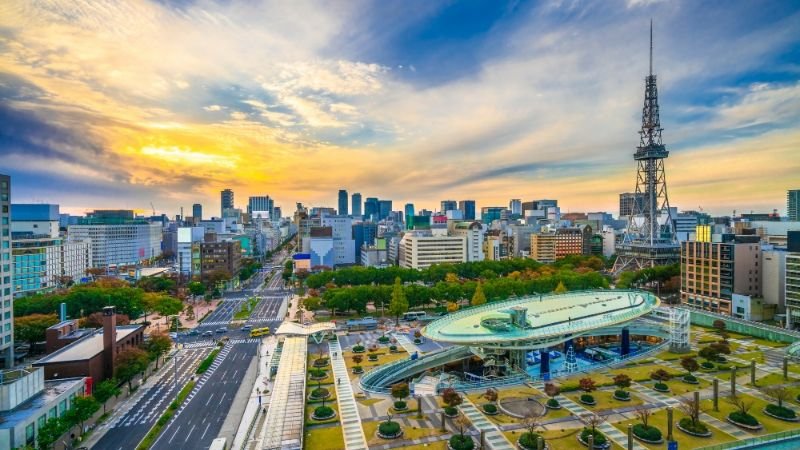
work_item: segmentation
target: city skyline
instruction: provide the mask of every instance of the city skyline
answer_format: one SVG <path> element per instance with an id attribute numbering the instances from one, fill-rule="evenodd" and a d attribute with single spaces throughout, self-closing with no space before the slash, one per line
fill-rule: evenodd
<path id="1" fill-rule="evenodd" d="M 245 198 L 267 192 L 289 214 L 295 202 L 334 207 L 338 189 L 433 210 L 444 199 L 476 199 L 478 206 L 504 206 L 511 199 L 557 198 L 564 211 L 617 211 L 618 193 L 631 192 L 635 181 L 630 157 L 635 150 L 647 62 L 648 20 L 654 18 L 654 71 L 658 76 L 665 142 L 671 154 L 666 164 L 672 206 L 715 213 L 786 211 L 786 191 L 797 188 L 800 99 L 795 55 L 800 41 L 800 7 L 778 1 L 768 7 L 736 2 L 715 8 L 691 3 L 631 1 L 608 4 L 462 4 L 430 3 L 410 9 L 397 2 L 340 3 L 337 8 L 320 8 L 316 3 L 224 5 L 209 2 L 114 4 L 100 9 L 91 2 L 54 2 L 48 7 L 13 1 L 0 9 L 0 41 L 5 48 L 0 78 L 0 149 L 16 202 L 59 203 L 65 212 L 80 213 L 97 208 L 127 208 L 173 214 L 198 202 L 208 211 L 219 211 L 219 191 L 232 188 L 243 207 Z"/>

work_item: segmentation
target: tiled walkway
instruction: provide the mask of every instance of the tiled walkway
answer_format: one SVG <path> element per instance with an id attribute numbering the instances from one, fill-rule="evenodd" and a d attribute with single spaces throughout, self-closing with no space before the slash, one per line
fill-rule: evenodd
<path id="1" fill-rule="evenodd" d="M 463 403 L 459 406 L 463 413 L 477 430 L 484 432 L 484 437 L 487 448 L 491 450 L 512 450 L 515 448 L 500 431 L 498 427 L 493 422 L 489 421 L 467 397 L 463 395 Z"/>
<path id="2" fill-rule="evenodd" d="M 392 334 L 397 340 L 398 344 L 402 346 L 411 356 L 415 351 L 416 352 L 421 355 L 423 353 L 408 337 L 405 333 L 394 333 Z"/>
<path id="3" fill-rule="evenodd" d="M 331 341 L 329 344 L 329 355 L 340 355 L 330 360 L 335 380 L 345 380 L 344 383 L 336 382 L 336 396 L 338 400 L 340 417 L 345 445 L 345 450 L 367 450 L 368 448 L 357 406 L 354 396 L 352 386 L 350 382 L 345 361 L 341 356 L 342 352 L 338 341 Z"/>

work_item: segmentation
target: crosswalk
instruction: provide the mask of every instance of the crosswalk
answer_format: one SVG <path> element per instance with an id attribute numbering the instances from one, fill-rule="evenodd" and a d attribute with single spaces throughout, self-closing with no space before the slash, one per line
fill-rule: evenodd
<path id="1" fill-rule="evenodd" d="M 210 340 L 202 340 L 184 344 L 183 347 L 184 349 L 188 349 L 208 347 L 212 347 L 217 345 L 216 341 Z M 258 338 L 242 338 L 238 339 L 231 339 L 227 341 L 230 344 L 245 344 L 258 343 L 262 340 Z"/>

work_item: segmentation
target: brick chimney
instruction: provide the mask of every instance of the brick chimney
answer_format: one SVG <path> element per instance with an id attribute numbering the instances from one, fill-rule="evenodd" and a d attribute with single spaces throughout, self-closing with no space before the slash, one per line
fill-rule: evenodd
<path id="1" fill-rule="evenodd" d="M 112 306 L 103 307 L 103 359 L 104 375 L 106 379 L 114 376 L 114 361 L 116 357 L 116 340 L 117 342 L 115 308 Z"/>

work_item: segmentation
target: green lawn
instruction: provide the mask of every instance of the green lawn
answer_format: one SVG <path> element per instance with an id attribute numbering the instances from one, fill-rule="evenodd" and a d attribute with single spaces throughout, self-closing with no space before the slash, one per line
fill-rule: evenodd
<path id="1" fill-rule="evenodd" d="M 739 393 L 739 396 L 748 402 L 752 402 L 752 407 L 749 411 L 750 414 L 757 418 L 763 426 L 762 430 L 755 432 L 747 432 L 759 435 L 775 433 L 792 429 L 800 428 L 800 423 L 796 423 L 783 421 L 766 416 L 762 413 L 762 409 L 767 405 L 766 401 L 744 394 Z M 728 401 L 720 397 L 719 406 L 720 411 L 713 411 L 711 399 L 701 401 L 701 409 L 720 420 L 725 421 L 728 414 L 736 409 Z"/>
<path id="2" fill-rule="evenodd" d="M 336 411 L 337 415 L 331 419 L 323 421 L 316 421 L 311 418 L 314 411 L 317 407 L 322 405 L 320 404 L 314 404 L 306 406 L 306 424 L 311 425 L 325 423 L 339 422 L 339 414 L 338 405 L 336 402 L 328 403 L 326 400 L 325 406 L 328 406 L 332 408 Z"/>
<path id="3" fill-rule="evenodd" d="M 672 361 L 679 360 L 684 357 L 697 357 L 697 352 L 679 353 L 674 353 L 668 350 L 655 355 L 656 358 L 666 361 Z"/>
<path id="4" fill-rule="evenodd" d="M 663 369 L 672 374 L 673 376 L 685 373 L 684 371 L 670 368 L 662 365 L 654 364 L 650 364 L 634 367 L 628 367 L 617 369 L 610 371 L 613 376 L 620 374 L 625 374 L 635 381 L 647 381 L 651 379 L 650 374 L 656 370 Z"/>
<path id="5" fill-rule="evenodd" d="M 685 449 L 691 449 L 734 441 L 735 438 L 717 429 L 706 424 L 713 435 L 708 438 L 700 438 L 691 436 L 681 431 L 675 425 L 673 429 L 673 437 L 679 444 L 678 448 Z M 665 441 L 667 436 L 667 414 L 666 410 L 662 409 L 653 414 L 650 418 L 648 424 L 656 427 L 661 430 Z M 627 428 L 628 424 L 636 424 L 639 420 L 623 420 L 623 421 L 611 423 L 625 434 L 627 434 Z M 658 445 L 647 444 L 637 441 L 640 444 L 652 449 L 667 449 L 667 442 Z M 680 419 L 685 416 L 681 412 L 676 410 L 674 413 L 674 423 L 677 424 Z"/>
<path id="6" fill-rule="evenodd" d="M 765 362 L 764 356 L 763 352 L 753 351 L 754 352 L 741 353 L 733 355 L 738 358 L 749 362 L 753 359 L 755 359 L 757 363 L 762 364 Z"/>
<path id="7" fill-rule="evenodd" d="M 321 427 L 307 428 L 305 432 L 304 445 L 304 449 L 311 450 L 340 450 L 344 448 L 344 443 L 342 434 L 342 430 L 340 426 L 333 426 L 331 427 Z"/>
<path id="8" fill-rule="evenodd" d="M 793 377 L 791 373 L 789 375 L 789 379 L 785 381 L 782 374 L 771 373 L 761 378 L 757 378 L 757 384 L 759 387 L 790 383 L 798 381 L 798 377 Z M 748 386 L 749 384 L 749 371 L 748 373 Z"/>
<path id="9" fill-rule="evenodd" d="M 585 405 L 579 401 L 580 397 L 584 393 L 582 390 L 564 395 L 586 409 L 595 411 L 627 406 L 633 406 L 642 404 L 644 402 L 633 392 L 629 391 L 631 395 L 631 400 L 627 401 L 621 401 L 613 398 L 614 390 L 604 390 L 600 391 L 595 391 L 591 393 L 598 405 L 594 406 Z"/>
<path id="10" fill-rule="evenodd" d="M 257 297 L 254 297 L 249 299 L 247 303 L 243 305 L 241 310 L 235 313 L 233 319 L 236 320 L 246 320 L 250 315 L 253 310 L 257 304 L 259 300 Z"/>
<path id="11" fill-rule="evenodd" d="M 416 439 L 429 436 L 438 436 L 443 434 L 440 428 L 432 426 L 431 422 L 423 421 L 418 421 L 419 424 L 415 426 L 406 426 L 401 423 L 403 430 L 402 440 L 407 440 Z M 387 440 L 378 437 L 377 432 L 379 425 L 382 421 L 365 421 L 362 425 L 367 442 L 370 447 L 389 443 L 397 441 L 399 439 Z"/>
<path id="12" fill-rule="evenodd" d="M 583 427 L 571 429 L 561 430 L 547 430 L 539 433 L 544 437 L 550 450 L 567 450 L 584 449 L 587 447 L 582 447 L 579 443 L 576 435 Z M 503 431 L 503 433 L 512 444 L 516 447 L 516 443 L 520 435 L 526 432 L 525 430 Z M 613 450 L 622 450 L 622 447 L 611 441 Z"/>

